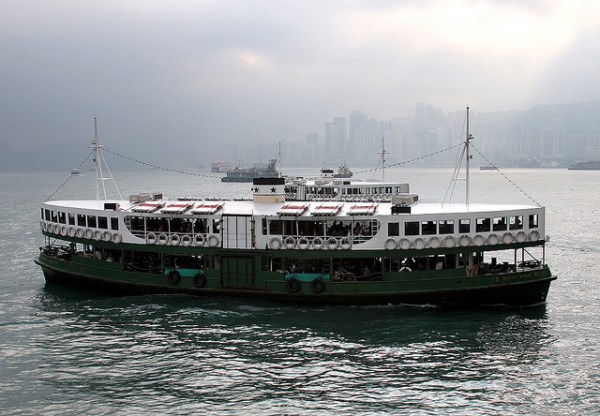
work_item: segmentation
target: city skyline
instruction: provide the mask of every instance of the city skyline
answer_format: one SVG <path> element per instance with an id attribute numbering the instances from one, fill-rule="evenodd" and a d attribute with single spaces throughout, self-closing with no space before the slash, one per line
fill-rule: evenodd
<path id="1" fill-rule="evenodd" d="M 260 162 L 260 155 L 268 154 L 276 158 L 278 146 L 283 146 L 283 163 L 295 166 L 331 166 L 345 164 L 360 166 L 372 166 L 378 162 L 384 145 L 389 163 L 394 163 L 421 157 L 444 149 L 463 140 L 465 133 L 465 110 L 446 113 L 425 103 L 415 105 L 414 117 L 395 117 L 389 120 L 380 120 L 357 110 L 344 117 L 336 117 L 324 122 L 322 135 L 316 132 L 308 133 L 304 142 L 300 139 L 282 139 L 239 146 L 233 161 L 239 165 Z M 485 157 L 492 158 L 492 163 L 509 165 L 530 166 L 567 164 L 579 160 L 600 158 L 600 124 L 595 124 L 593 119 L 588 120 L 589 125 L 570 133 L 565 130 L 573 105 L 564 105 L 564 110 L 549 116 L 541 122 L 532 122 L 526 127 L 527 123 L 512 131 L 505 126 L 497 131 L 498 120 L 506 119 L 511 112 L 484 113 L 471 111 L 472 122 L 471 130 L 483 155 L 473 155 L 485 161 Z M 454 154 L 439 157 L 434 163 L 440 165 L 452 163 Z M 534 112 L 538 109 L 551 106 L 538 106 L 527 111 Z M 592 102 L 588 105 L 598 107 L 598 102 Z M 517 114 L 527 112 L 512 112 L 517 119 Z M 307 164 L 306 159 L 312 162 Z"/>

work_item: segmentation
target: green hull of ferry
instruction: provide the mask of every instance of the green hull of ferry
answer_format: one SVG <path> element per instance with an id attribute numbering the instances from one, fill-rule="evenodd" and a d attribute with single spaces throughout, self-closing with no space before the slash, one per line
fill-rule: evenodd
<path id="1" fill-rule="evenodd" d="M 437 250 L 416 250 L 330 251 L 325 257 L 323 252 L 295 250 L 278 251 L 268 250 L 226 250 L 215 248 L 191 248 L 162 246 L 144 247 L 123 244 L 117 248 L 109 243 L 96 243 L 95 250 L 111 250 L 119 261 L 110 261 L 94 256 L 93 252 L 73 252 L 66 245 L 59 252 L 42 250 L 35 262 L 41 266 L 48 284 L 62 284 L 108 290 L 112 293 L 177 293 L 203 296 L 216 295 L 229 295 L 307 304 L 421 304 L 444 305 L 533 305 L 545 302 L 551 281 L 555 279 L 548 267 L 537 264 L 481 264 L 478 271 L 469 271 L 468 267 L 460 262 L 474 252 L 474 247 Z M 349 262 L 371 264 L 370 274 L 351 273 L 343 277 L 334 270 L 337 264 Z M 160 261 L 152 267 L 145 268 L 132 266 L 127 260 L 150 252 Z M 436 270 L 434 265 L 428 267 L 437 252 L 441 259 L 454 259 L 451 267 Z M 422 269 L 400 267 L 400 262 L 406 258 L 426 259 Z M 322 268 L 318 272 L 290 271 L 291 266 L 313 263 Z M 485 247 L 477 247 L 477 254 L 484 256 Z M 185 264 L 181 267 L 177 266 L 178 259 Z M 189 259 L 199 260 L 190 266 Z M 524 242 L 522 249 L 533 244 Z M 274 261 L 280 269 L 273 270 Z"/>

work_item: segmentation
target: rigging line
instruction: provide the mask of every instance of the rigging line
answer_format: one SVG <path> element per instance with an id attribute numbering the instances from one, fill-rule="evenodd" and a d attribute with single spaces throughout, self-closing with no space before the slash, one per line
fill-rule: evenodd
<path id="1" fill-rule="evenodd" d="M 66 179 L 47 199 L 46 197 L 46 200 L 50 200 L 56 193 L 60 191 L 61 188 L 65 186 L 68 181 L 70 180 L 73 175 L 74 174 L 70 174 Z M 92 150 L 81 163 L 77 168 L 78 170 L 82 168 L 82 167 L 92 154 L 93 154 L 94 150 Z"/>
<path id="2" fill-rule="evenodd" d="M 385 168 L 395 167 L 414 162 L 420 160 L 435 156 L 442 153 L 458 147 L 462 145 L 462 142 L 457 144 L 453 145 L 441 150 L 436 151 L 426 155 L 421 156 L 411 159 L 396 163 L 385 166 Z M 356 174 L 372 172 L 377 170 L 379 166 L 379 162 L 375 169 L 367 169 L 354 172 Z"/>
<path id="3" fill-rule="evenodd" d="M 542 205 L 538 202 L 531 196 L 521 188 L 514 182 L 496 166 L 472 144 L 471 143 L 471 147 L 476 150 L 479 155 L 483 157 L 487 162 L 489 164 L 494 167 L 495 170 L 499 173 L 511 184 L 528 198 L 536 204 L 537 206 L 542 207 Z"/>
<path id="4" fill-rule="evenodd" d="M 104 146 L 103 150 L 115 156 L 149 167 L 158 169 L 169 172 L 192 176 L 203 177 L 216 179 L 220 179 L 220 176 L 208 175 L 201 174 L 168 168 L 163 167 L 133 158 L 117 153 L 108 149 Z"/>
<path id="5" fill-rule="evenodd" d="M 452 179 L 448 185 L 448 187 L 444 196 L 443 203 L 447 201 L 450 202 L 453 196 L 455 191 L 459 173 L 462 165 L 462 161 L 465 154 L 466 149 L 462 148 L 460 152 L 457 152 L 456 157 Z M 460 137 L 465 137 L 466 123 L 466 117 L 464 118 Z M 462 142 L 457 145 L 462 146 Z"/>
<path id="6" fill-rule="evenodd" d="M 395 167 L 414 162 L 420 160 L 428 158 L 456 148 L 462 145 L 462 142 L 457 144 L 453 145 L 441 150 L 425 155 L 410 159 L 400 162 L 388 165 L 385 165 L 385 168 Z M 377 166 L 374 168 L 355 171 L 352 173 L 357 174 L 375 172 L 380 168 L 380 164 L 378 160 Z M 306 177 L 306 179 L 322 179 L 318 176 L 309 176 L 311 177 Z"/>

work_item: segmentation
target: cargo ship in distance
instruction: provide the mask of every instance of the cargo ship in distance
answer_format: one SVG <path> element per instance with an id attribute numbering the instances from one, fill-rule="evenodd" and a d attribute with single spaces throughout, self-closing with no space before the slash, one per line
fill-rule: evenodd
<path id="1" fill-rule="evenodd" d="M 40 226 L 45 242 L 35 260 L 42 270 L 48 284 L 67 284 L 108 290 L 112 293 L 184 293 L 198 296 L 198 302 L 208 295 L 228 295 L 304 304 L 415 304 L 480 306 L 515 305 L 535 305 L 545 302 L 551 282 L 556 279 L 546 262 L 545 208 L 537 205 L 491 204 L 457 203 L 424 203 L 403 184 L 355 184 L 349 181 L 287 184 L 284 178 L 253 178 L 252 198 L 245 200 L 226 200 L 166 199 L 161 193 L 132 195 L 129 199 L 46 201 L 40 207 Z M 93 139 L 97 164 L 101 159 L 101 146 Z M 470 137 L 468 133 L 464 145 L 468 150 Z M 106 181 L 98 177 L 97 189 Z"/>
<path id="2" fill-rule="evenodd" d="M 269 164 L 261 163 L 255 164 L 250 168 L 243 168 L 237 167 L 226 171 L 226 176 L 221 178 L 221 182 L 252 182 L 254 178 L 262 177 L 265 178 L 276 178 L 281 176 L 277 168 L 277 159 L 270 159 Z"/>

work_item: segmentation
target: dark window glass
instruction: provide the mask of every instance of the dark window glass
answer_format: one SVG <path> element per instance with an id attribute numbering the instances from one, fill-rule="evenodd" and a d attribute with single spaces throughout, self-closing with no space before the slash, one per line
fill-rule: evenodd
<path id="1" fill-rule="evenodd" d="M 399 236 L 399 223 L 388 223 L 388 236 Z"/>
<path id="2" fill-rule="evenodd" d="M 419 235 L 419 227 L 420 223 L 417 221 L 413 222 L 406 222 L 405 225 L 405 235 Z"/>

